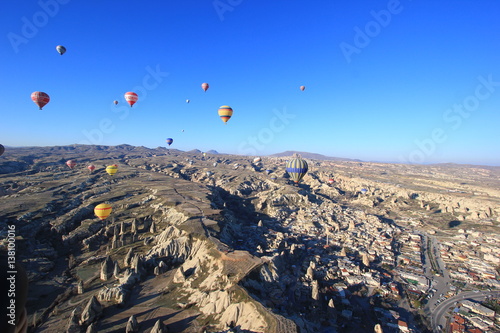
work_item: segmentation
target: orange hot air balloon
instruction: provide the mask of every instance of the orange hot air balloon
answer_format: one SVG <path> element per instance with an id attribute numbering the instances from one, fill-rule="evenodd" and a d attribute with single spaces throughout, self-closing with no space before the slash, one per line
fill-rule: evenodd
<path id="1" fill-rule="evenodd" d="M 112 212 L 112 208 L 111 205 L 102 203 L 96 206 L 94 210 L 95 215 L 101 220 L 105 220 L 110 214 Z"/>
<path id="2" fill-rule="evenodd" d="M 209 87 L 209 84 L 207 83 L 202 83 L 201 88 L 202 86 L 202 89 L 206 92 Z"/>
<path id="3" fill-rule="evenodd" d="M 92 165 L 89 165 L 87 166 L 88 170 L 92 173 L 95 169 L 96 167 L 95 166 L 91 164 Z"/>
<path id="4" fill-rule="evenodd" d="M 36 91 L 31 94 L 31 99 L 32 99 L 34 103 L 38 105 L 40 110 L 50 101 L 50 99 L 49 95 L 43 92 Z"/>
<path id="5" fill-rule="evenodd" d="M 303 91 L 305 90 L 305 86 L 300 86 L 300 90 Z"/>
<path id="6" fill-rule="evenodd" d="M 138 99 L 138 95 L 136 93 L 132 92 L 126 92 L 124 96 L 126 101 L 130 104 L 131 107 L 136 103 Z"/>
<path id="7" fill-rule="evenodd" d="M 233 111 L 231 107 L 226 105 L 224 105 L 219 108 L 218 113 L 220 117 L 225 124 L 227 124 L 227 122 L 231 117 L 233 113 Z"/>
<path id="8" fill-rule="evenodd" d="M 73 169 L 76 165 L 76 161 L 72 160 L 68 160 L 66 163 L 67 166 L 71 169 Z"/>

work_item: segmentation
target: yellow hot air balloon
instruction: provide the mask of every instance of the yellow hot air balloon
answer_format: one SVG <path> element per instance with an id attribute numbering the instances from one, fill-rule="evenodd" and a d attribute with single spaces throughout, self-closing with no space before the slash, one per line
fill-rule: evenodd
<path id="1" fill-rule="evenodd" d="M 118 166 L 116 165 L 111 165 L 106 167 L 106 172 L 111 176 L 113 176 L 117 171 L 118 170 Z"/>
<path id="2" fill-rule="evenodd" d="M 220 106 L 218 113 L 220 117 L 225 124 L 227 124 L 227 122 L 231 117 L 233 113 L 233 111 L 231 107 L 226 105 Z"/>
<path id="3" fill-rule="evenodd" d="M 111 205 L 103 203 L 98 205 L 97 205 L 94 210 L 95 215 L 101 220 L 105 220 L 110 214 L 112 212 L 112 208 Z"/>

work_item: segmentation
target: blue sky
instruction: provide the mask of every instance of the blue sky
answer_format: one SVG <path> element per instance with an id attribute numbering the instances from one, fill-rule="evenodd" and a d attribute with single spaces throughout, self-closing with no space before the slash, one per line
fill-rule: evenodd
<path id="1" fill-rule="evenodd" d="M 183 150 L 197 149 L 249 155 L 264 155 L 289 150 L 307 151 L 333 156 L 376 161 L 419 163 L 463 163 L 500 165 L 500 44 L 498 40 L 500 3 L 496 1 L 432 1 L 428 0 L 352 1 L 279 1 L 247 0 L 121 1 L 118 7 L 114 1 L 102 2 L 65 0 L 23 1 L 4 1 L 0 19 L 2 75 L 0 81 L 2 100 L 0 131 L 0 143 L 12 146 L 87 143 L 108 145 L 127 144 L 151 147 L 166 146 L 165 139 L 171 137 L 175 140 L 171 147 Z M 29 97 L 34 90 L 50 94 L 51 100 L 41 112 Z M 225 126 L 216 112 L 220 105 L 230 105 L 235 113 Z M 127 90 L 139 93 L 139 100 L 131 109 L 122 97 Z M 61 57 L 55 50 L 56 45 L 64 45 L 68 51 Z M 206 93 L 200 88 L 203 82 L 211 84 Z"/>

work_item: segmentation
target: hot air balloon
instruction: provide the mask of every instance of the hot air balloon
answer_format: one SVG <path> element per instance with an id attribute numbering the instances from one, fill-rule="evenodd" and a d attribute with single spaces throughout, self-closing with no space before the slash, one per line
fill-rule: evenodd
<path id="1" fill-rule="evenodd" d="M 93 164 L 87 166 L 87 167 L 91 174 L 95 169 L 96 168 L 95 165 L 91 165 Z"/>
<path id="2" fill-rule="evenodd" d="M 217 167 L 218 163 L 216 162 L 214 162 L 213 165 L 213 167 Z"/>
<path id="3" fill-rule="evenodd" d="M 38 105 L 40 110 L 50 101 L 50 99 L 49 95 L 43 92 L 36 91 L 31 94 L 31 99 Z"/>
<path id="4" fill-rule="evenodd" d="M 227 124 L 227 122 L 231 117 L 233 113 L 233 111 L 231 107 L 226 105 L 224 105 L 219 108 L 218 113 L 220 117 L 225 124 Z"/>
<path id="5" fill-rule="evenodd" d="M 67 166 L 71 169 L 73 169 L 76 165 L 76 161 L 72 160 L 68 160 L 66 163 Z"/>
<path id="6" fill-rule="evenodd" d="M 332 185 L 335 181 L 335 180 L 331 178 L 329 179 L 328 180 L 328 184 Z"/>
<path id="7" fill-rule="evenodd" d="M 110 214 L 112 212 L 112 208 L 111 205 L 103 203 L 98 205 L 97 205 L 94 210 L 95 215 L 101 220 L 105 220 Z"/>
<path id="8" fill-rule="evenodd" d="M 308 170 L 308 166 L 307 162 L 297 155 L 294 155 L 294 158 L 293 158 L 287 162 L 286 166 L 286 170 L 292 180 L 296 183 L 297 183 L 304 177 Z"/>
<path id="9" fill-rule="evenodd" d="M 117 105 L 119 102 L 116 100 L 114 100 L 113 104 L 114 102 L 114 105 Z"/>
<path id="10" fill-rule="evenodd" d="M 186 103 L 190 103 L 190 100 L 188 99 L 187 98 Z"/>
<path id="11" fill-rule="evenodd" d="M 131 107 L 135 104 L 138 99 L 138 95 L 136 93 L 132 92 L 126 92 L 124 96 L 126 101 L 128 102 Z"/>
<path id="12" fill-rule="evenodd" d="M 259 157 L 257 157 L 253 159 L 253 163 L 257 163 L 261 161 L 261 158 Z"/>
<path id="13" fill-rule="evenodd" d="M 116 174 L 117 170 L 118 170 L 118 166 L 116 165 L 111 165 L 106 167 L 106 171 L 110 176 L 114 176 L 112 175 Z"/>
<path id="14" fill-rule="evenodd" d="M 3 154 L 5 150 L 4 146 L 0 144 L 0 156 L 3 155 Z"/>
<path id="15" fill-rule="evenodd" d="M 209 87 L 209 84 L 207 83 L 202 83 L 201 85 L 202 89 L 206 92 Z"/>
<path id="16" fill-rule="evenodd" d="M 55 47 L 57 48 L 56 49 L 59 54 L 62 55 L 66 52 L 66 48 L 64 46 L 60 45 L 59 45 Z"/>
<path id="17" fill-rule="evenodd" d="M 300 86 L 300 90 L 303 91 L 305 90 L 305 86 Z"/>
<path id="18" fill-rule="evenodd" d="M 172 138 L 168 138 L 167 137 L 166 142 L 169 146 L 173 143 L 173 139 Z"/>

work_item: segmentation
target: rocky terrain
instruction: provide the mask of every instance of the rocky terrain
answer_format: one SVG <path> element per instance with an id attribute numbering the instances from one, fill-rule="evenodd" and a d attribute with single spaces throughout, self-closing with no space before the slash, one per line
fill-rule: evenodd
<path id="1" fill-rule="evenodd" d="M 359 276 L 369 272 L 381 281 L 392 276 L 391 268 L 382 264 L 382 253 L 369 254 L 370 248 L 348 247 L 347 238 L 332 244 L 328 239 L 347 231 L 351 238 L 364 237 L 371 231 L 395 239 L 404 228 L 416 228 L 439 235 L 455 235 L 458 226 L 498 235 L 500 222 L 500 167 L 489 167 L 445 164 L 428 166 L 308 159 L 309 171 L 299 186 L 292 185 L 285 171 L 286 157 L 263 157 L 261 162 L 253 163 L 253 157 L 181 151 L 161 147 L 154 149 L 125 145 L 111 146 L 74 146 L 9 148 L 0 159 L 0 238 L 7 238 L 7 225 L 15 225 L 17 258 L 27 270 L 30 281 L 27 307 L 31 332 L 281 332 L 372 332 L 378 322 L 370 306 L 384 307 L 371 290 L 365 291 L 362 284 L 348 288 L 349 302 L 333 292 L 341 280 L 342 257 L 359 263 Z M 105 221 L 94 216 L 94 207 L 101 203 L 111 203 L 113 211 Z M 391 306 L 405 314 L 407 322 L 420 323 L 398 301 Z M 118 173 L 111 177 L 105 171 L 106 165 L 118 164 Z M 322 262 L 316 248 L 328 251 L 328 262 Z M 78 164 L 71 170 L 64 162 L 74 159 Z M 89 164 L 97 166 L 92 173 L 86 168 Z M 348 309 L 358 321 L 349 320 Z"/>

